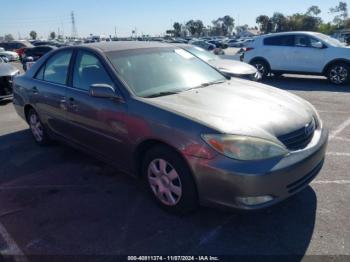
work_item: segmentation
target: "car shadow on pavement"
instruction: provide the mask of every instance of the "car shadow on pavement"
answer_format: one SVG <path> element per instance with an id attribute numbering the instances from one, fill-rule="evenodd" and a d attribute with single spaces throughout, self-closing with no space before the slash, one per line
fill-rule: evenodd
<path id="1" fill-rule="evenodd" d="M 330 83 L 327 79 L 319 77 L 309 77 L 307 76 L 303 78 L 303 76 L 297 76 L 285 75 L 287 76 L 275 77 L 270 77 L 262 81 L 265 84 L 270 85 L 278 88 L 287 90 L 292 91 L 318 91 L 339 92 L 350 92 L 350 84 L 337 86 L 337 85 Z"/>
<path id="2" fill-rule="evenodd" d="M 2 99 L 4 100 L 0 100 L 0 106 L 4 106 L 12 102 L 12 99 Z"/>
<path id="3" fill-rule="evenodd" d="M 80 152 L 60 144 L 45 148 L 39 147 L 33 142 L 29 131 L 25 130 L 0 137 L 0 159 L 2 166 L 0 173 L 0 221 L 26 254 L 83 255 L 199 255 L 203 254 L 248 256 L 267 255 L 287 255 L 279 261 L 300 261 L 308 248 L 314 229 L 317 200 L 315 193 L 310 187 L 293 197 L 276 206 L 264 210 L 252 212 L 225 211 L 209 208 L 201 208 L 197 211 L 186 216 L 176 216 L 165 212 L 156 205 L 147 194 L 141 182 L 137 179 L 121 174 L 116 170 Z M 13 209 L 14 213 L 5 213 Z"/>

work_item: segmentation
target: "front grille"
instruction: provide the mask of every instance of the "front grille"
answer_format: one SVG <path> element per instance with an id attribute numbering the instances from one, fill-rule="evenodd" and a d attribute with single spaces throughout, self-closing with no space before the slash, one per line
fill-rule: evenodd
<path id="1" fill-rule="evenodd" d="M 314 179 L 321 169 L 323 165 L 324 161 L 323 159 L 315 168 L 306 175 L 298 180 L 288 185 L 287 186 L 288 193 L 292 194 L 293 193 L 294 193 L 308 184 Z"/>
<path id="2" fill-rule="evenodd" d="M 0 96 L 4 96 L 11 95 L 12 93 L 12 85 L 13 77 L 11 76 L 7 76 L 5 77 L 1 77 L 0 80 Z"/>
<path id="3" fill-rule="evenodd" d="M 302 149 L 306 147 L 311 141 L 313 137 L 316 127 L 315 120 L 313 119 L 310 123 L 299 129 L 290 133 L 280 136 L 278 138 L 289 150 L 293 150 L 293 151 Z"/>

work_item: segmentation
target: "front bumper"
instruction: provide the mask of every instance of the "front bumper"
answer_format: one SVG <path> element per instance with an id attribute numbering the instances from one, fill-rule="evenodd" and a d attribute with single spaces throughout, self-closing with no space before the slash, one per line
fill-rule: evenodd
<path id="1" fill-rule="evenodd" d="M 267 207 L 277 203 L 291 196 L 304 189 L 314 179 L 321 169 L 324 161 L 328 139 L 328 130 L 325 129 L 315 130 L 315 135 L 308 147 L 302 150 L 290 153 L 289 155 L 281 159 L 276 159 L 260 161 L 238 161 L 219 155 L 213 159 L 209 160 L 187 157 L 190 166 L 194 174 L 200 201 L 202 205 L 211 206 L 218 206 L 243 209 L 258 209 Z M 256 197 L 260 198 L 264 196 L 268 196 L 272 197 L 270 201 L 260 204 L 244 204 L 238 199 Z"/>

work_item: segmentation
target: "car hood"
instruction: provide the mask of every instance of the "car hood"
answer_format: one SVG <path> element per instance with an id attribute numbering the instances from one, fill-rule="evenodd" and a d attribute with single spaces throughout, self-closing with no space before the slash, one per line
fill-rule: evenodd
<path id="1" fill-rule="evenodd" d="M 13 75 L 17 73 L 18 72 L 20 71 L 14 66 L 10 64 L 5 63 L 1 63 L 0 66 L 0 77 Z"/>
<path id="2" fill-rule="evenodd" d="M 248 64 L 243 62 L 225 59 L 218 59 L 216 60 L 212 60 L 208 62 L 210 65 L 225 73 L 236 75 L 247 75 L 254 74 L 257 72 L 256 68 L 251 65 Z"/>
<path id="3" fill-rule="evenodd" d="M 238 134 L 264 138 L 277 141 L 276 137 L 296 130 L 311 122 L 315 113 L 313 107 L 306 101 L 290 93 L 268 86 L 259 83 L 238 79 L 234 79 L 224 83 L 210 86 L 203 88 L 182 92 L 178 94 L 147 99 L 148 102 L 154 105 L 187 117 L 205 125 L 221 133 L 232 134 Z"/>

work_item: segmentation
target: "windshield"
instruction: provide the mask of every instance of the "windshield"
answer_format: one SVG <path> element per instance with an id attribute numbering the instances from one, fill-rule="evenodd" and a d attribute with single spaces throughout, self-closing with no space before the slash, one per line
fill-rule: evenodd
<path id="1" fill-rule="evenodd" d="M 342 43 L 338 40 L 329 36 L 322 34 L 318 33 L 317 36 L 322 40 L 328 44 L 329 44 L 336 47 L 345 47 L 346 45 Z"/>
<path id="2" fill-rule="evenodd" d="M 202 48 L 193 46 L 194 47 L 189 47 L 185 49 L 188 51 L 199 58 L 207 62 L 212 60 L 216 60 L 219 59 L 216 55 L 203 49 Z"/>
<path id="3" fill-rule="evenodd" d="M 165 95 L 180 92 L 212 83 L 226 80 L 225 77 L 204 62 L 185 50 L 181 49 L 157 48 L 159 49 L 147 49 L 119 52 L 109 52 L 107 55 L 119 74 L 136 95 L 142 97 L 150 97 L 163 94 Z"/>

